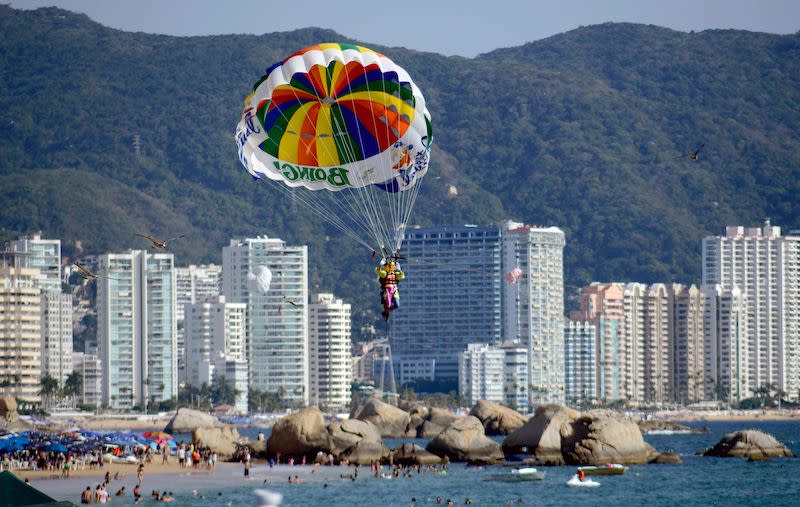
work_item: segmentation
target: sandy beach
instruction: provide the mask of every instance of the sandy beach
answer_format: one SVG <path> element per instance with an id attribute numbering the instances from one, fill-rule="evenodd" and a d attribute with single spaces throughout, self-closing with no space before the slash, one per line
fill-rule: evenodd
<path id="1" fill-rule="evenodd" d="M 138 465 L 134 464 L 111 463 L 106 465 L 102 468 L 71 470 L 71 477 L 76 478 L 84 478 L 95 477 L 102 478 L 108 471 L 113 478 L 118 472 L 122 478 L 130 476 L 136 477 Z M 161 457 L 157 456 L 158 461 L 145 465 L 145 476 L 157 474 L 159 475 L 168 474 L 209 474 L 205 467 L 196 469 L 180 467 L 176 457 L 171 457 L 170 462 L 164 464 L 160 463 Z M 28 470 L 15 470 L 14 473 L 19 477 L 23 479 L 28 478 L 32 480 L 37 479 L 57 479 L 61 480 L 61 471 L 56 471 L 38 470 L 34 471 Z"/>
<path id="2" fill-rule="evenodd" d="M 800 410 L 735 410 L 703 411 L 698 410 L 694 411 L 658 411 L 651 416 L 655 419 L 662 419 L 685 422 L 706 421 L 783 421 L 800 420 Z"/>
<path id="3" fill-rule="evenodd" d="M 177 462 L 166 465 L 154 464 L 146 466 L 144 479 L 141 486 L 142 493 L 146 500 L 152 490 L 169 491 L 177 493 L 190 493 L 195 490 L 208 496 L 216 496 L 220 490 L 227 491 L 232 487 L 239 485 L 243 487 L 268 487 L 287 482 L 288 477 L 297 476 L 302 484 L 341 481 L 340 475 L 353 473 L 352 467 L 300 466 L 278 465 L 271 467 L 264 463 L 255 463 L 251 470 L 251 480 L 244 479 L 242 463 L 217 463 L 214 470 L 209 472 L 204 468 L 197 470 L 178 467 Z M 14 471 L 21 478 L 30 477 L 32 486 L 57 499 L 69 500 L 79 504 L 80 493 L 88 486 L 93 489 L 101 482 L 106 471 L 110 471 L 112 479 L 107 489 L 112 496 L 122 487 L 125 487 L 127 503 L 132 501 L 132 491 L 137 482 L 135 466 L 113 465 L 102 470 L 86 470 L 73 473 L 71 479 L 61 479 L 58 473 Z M 116 470 L 121 474 L 121 479 L 113 480 Z M 368 466 L 365 471 L 365 478 L 370 475 Z"/>

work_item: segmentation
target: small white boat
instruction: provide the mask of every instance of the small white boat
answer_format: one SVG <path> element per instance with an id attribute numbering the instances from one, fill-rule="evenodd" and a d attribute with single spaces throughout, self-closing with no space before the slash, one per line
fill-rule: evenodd
<path id="1" fill-rule="evenodd" d="M 545 475 L 545 471 L 539 471 L 535 468 L 531 467 L 522 467 L 518 468 L 515 468 L 509 472 L 498 474 L 489 475 L 489 480 L 495 480 L 505 482 L 519 482 L 539 480 L 543 480 Z"/>
<path id="2" fill-rule="evenodd" d="M 571 487 L 599 487 L 600 483 L 593 480 L 589 478 L 585 478 L 582 482 L 579 478 L 577 474 L 576 474 L 564 484 Z"/>

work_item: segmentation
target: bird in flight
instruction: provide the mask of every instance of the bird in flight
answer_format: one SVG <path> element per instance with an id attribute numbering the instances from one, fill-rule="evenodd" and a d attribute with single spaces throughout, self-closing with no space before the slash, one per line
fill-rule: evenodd
<path id="1" fill-rule="evenodd" d="M 704 148 L 705 144 L 701 144 L 693 153 L 688 154 L 689 158 L 689 159 L 694 161 L 698 160 L 699 155 L 703 148 Z"/>
<path id="2" fill-rule="evenodd" d="M 73 263 L 79 270 L 79 274 L 87 281 L 95 280 L 100 279 L 110 279 L 110 277 L 102 275 L 98 275 L 94 273 L 87 268 L 81 265 L 77 262 Z"/>
<path id="3" fill-rule="evenodd" d="M 182 238 L 186 235 L 181 235 L 161 241 L 151 236 L 137 233 L 133 235 L 135 236 L 142 237 L 148 239 L 152 244 L 151 248 L 156 249 L 166 249 L 168 242 L 178 239 Z"/>

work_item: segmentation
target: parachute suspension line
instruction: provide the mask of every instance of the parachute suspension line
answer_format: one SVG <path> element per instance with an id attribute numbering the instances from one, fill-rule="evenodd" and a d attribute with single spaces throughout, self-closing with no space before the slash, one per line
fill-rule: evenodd
<path id="1" fill-rule="evenodd" d="M 305 189 L 296 188 L 292 192 L 292 187 L 288 187 L 280 182 L 274 182 L 270 180 L 272 184 L 271 186 L 275 187 L 285 195 L 290 198 L 295 198 L 301 202 L 304 206 L 316 215 L 332 225 L 358 243 L 363 244 L 367 249 L 372 249 L 372 246 L 366 242 L 357 234 L 353 228 L 347 227 L 340 221 L 334 219 L 336 215 L 326 210 L 326 207 L 319 202 L 308 198 L 310 196 L 304 195 L 296 190 L 312 191 Z"/>

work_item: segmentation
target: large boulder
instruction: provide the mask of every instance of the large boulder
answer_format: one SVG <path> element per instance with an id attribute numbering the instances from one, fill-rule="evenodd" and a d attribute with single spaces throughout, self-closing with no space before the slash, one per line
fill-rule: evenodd
<path id="1" fill-rule="evenodd" d="M 441 457 L 446 457 L 451 461 L 470 461 L 497 462 L 504 459 L 504 454 L 499 444 L 485 436 L 483 424 L 475 417 L 470 416 L 457 420 L 438 435 L 427 445 L 426 450 Z"/>
<path id="2" fill-rule="evenodd" d="M 398 408 L 383 402 L 375 398 L 371 398 L 355 410 L 353 418 L 370 422 L 376 426 L 381 436 L 385 438 L 400 438 L 408 436 L 416 436 L 416 428 L 409 430 L 410 417 L 408 413 Z"/>
<path id="3" fill-rule="evenodd" d="M 27 430 L 31 428 L 29 424 L 21 420 L 17 411 L 17 404 L 15 398 L 12 396 L 4 396 L 0 398 L 0 429 L 10 432 L 18 432 Z"/>
<path id="4" fill-rule="evenodd" d="M 485 400 L 479 400 L 470 412 L 470 415 L 478 418 L 482 423 L 485 429 L 486 435 L 506 435 L 520 428 L 528 421 L 527 417 L 514 410 L 496 403 Z"/>
<path id="5" fill-rule="evenodd" d="M 328 425 L 326 430 L 329 435 L 329 446 L 328 450 L 336 456 L 338 456 L 348 449 L 358 444 L 364 445 L 369 444 L 382 444 L 381 436 L 376 427 L 368 421 L 364 421 L 356 419 L 347 419 L 340 422 L 335 422 Z"/>
<path id="6" fill-rule="evenodd" d="M 404 465 L 421 465 L 438 464 L 442 462 L 442 458 L 428 451 L 424 448 L 416 444 L 410 443 L 403 443 L 402 445 L 394 450 L 394 463 Z"/>
<path id="7" fill-rule="evenodd" d="M 198 444 L 217 452 L 220 458 L 224 460 L 230 459 L 234 456 L 237 445 L 240 439 L 240 435 L 235 427 L 229 427 L 227 428 L 197 428 L 192 431 L 192 441 L 196 444 Z"/>
<path id="8" fill-rule="evenodd" d="M 318 408 L 310 407 L 297 412 L 287 415 L 276 422 L 272 429 L 272 433 L 267 441 L 267 456 L 274 457 L 299 459 L 304 456 L 313 457 L 320 451 L 327 453 L 331 447 L 330 440 L 330 434 L 327 432 L 323 414 Z"/>
<path id="9" fill-rule="evenodd" d="M 17 412 L 17 406 L 16 399 L 12 396 L 2 396 L 0 399 L 0 416 L 4 416 L 8 413 Z"/>
<path id="10" fill-rule="evenodd" d="M 186 408 L 179 408 L 176 413 L 163 430 L 168 433 L 191 433 L 197 428 L 210 428 L 222 426 L 219 420 L 215 417 L 207 413 Z"/>
<path id="11" fill-rule="evenodd" d="M 432 439 L 439 435 L 447 426 L 441 426 L 430 421 L 424 421 L 422 425 L 417 429 L 417 438 L 423 438 Z"/>
<path id="12" fill-rule="evenodd" d="M 572 409 L 558 405 L 551 404 L 538 406 L 533 416 L 522 426 L 508 435 L 505 439 L 502 446 L 507 453 L 514 453 L 531 454 L 540 463 L 544 465 L 564 465 L 565 461 L 562 450 L 562 434 L 568 435 L 572 433 L 571 425 L 579 417 L 579 413 Z"/>
<path id="13" fill-rule="evenodd" d="M 565 460 L 567 464 L 584 465 L 598 465 L 608 463 L 635 464 L 644 464 L 656 458 L 658 454 L 653 447 L 644 442 L 638 426 L 632 418 L 610 410 L 592 410 L 581 415 L 572 425 L 572 434 L 563 435 L 562 441 Z"/>
<path id="14" fill-rule="evenodd" d="M 454 414 L 446 409 L 436 407 L 432 407 L 429 411 L 429 415 L 426 419 L 431 422 L 431 423 L 445 428 L 449 426 L 460 418 Z"/>
<path id="15" fill-rule="evenodd" d="M 773 436 L 758 430 L 744 430 L 726 434 L 713 448 L 699 452 L 704 456 L 729 457 L 747 457 L 754 461 L 775 457 L 794 457 L 793 453 Z"/>
<path id="16" fill-rule="evenodd" d="M 409 413 L 409 423 L 407 429 L 407 435 L 416 432 L 418 437 L 422 427 L 422 426 L 429 417 L 430 415 L 430 409 L 426 406 L 416 403 L 418 404 L 409 405 L 408 408 L 401 407 Z"/>
<path id="17" fill-rule="evenodd" d="M 507 436 L 502 447 L 508 453 L 525 453 L 533 455 L 540 464 L 547 465 L 598 465 L 608 463 L 633 464 L 644 464 L 657 458 L 658 454 L 653 447 L 645 443 L 636 422 L 631 418 L 609 410 L 594 410 L 583 413 L 557 405 L 545 405 L 538 407 L 533 417 L 521 428 Z"/>
<path id="18" fill-rule="evenodd" d="M 374 462 L 380 462 L 389 456 L 390 451 L 382 441 L 377 442 L 371 441 L 360 441 L 348 448 L 337 456 L 341 460 L 347 460 L 352 464 L 368 465 Z"/>

